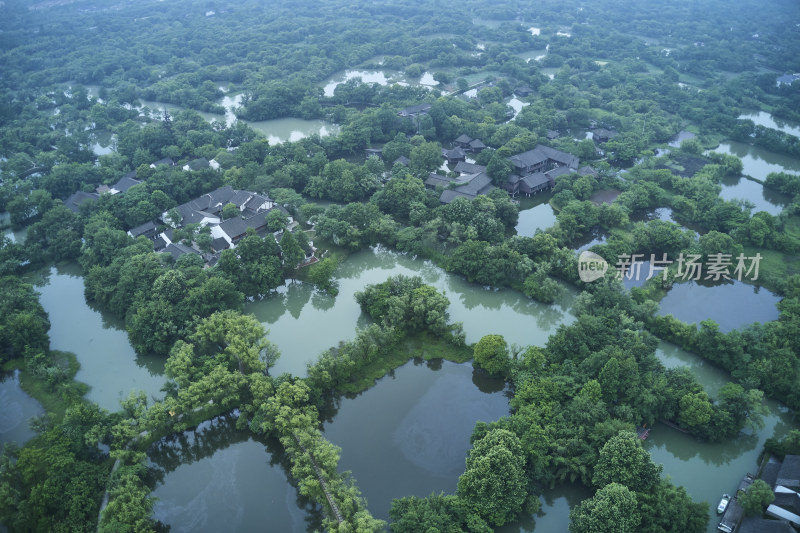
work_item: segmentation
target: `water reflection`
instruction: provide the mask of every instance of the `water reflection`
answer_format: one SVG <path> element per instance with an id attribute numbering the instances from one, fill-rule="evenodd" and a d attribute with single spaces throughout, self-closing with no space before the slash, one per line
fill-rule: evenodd
<path id="1" fill-rule="evenodd" d="M 518 223 L 515 228 L 518 235 L 531 237 L 535 234 L 536 230 L 544 230 L 554 225 L 556 221 L 556 216 L 552 206 L 548 203 L 542 203 L 532 208 L 519 211 Z"/>
<path id="2" fill-rule="evenodd" d="M 693 281 L 675 284 L 661 301 L 659 314 L 664 315 L 671 314 L 676 318 L 687 323 L 698 323 L 706 319 L 712 319 L 717 322 L 721 331 L 728 332 L 755 322 L 768 322 L 778 319 L 779 312 L 776 306 L 781 298 L 767 289 L 734 280 L 729 282 L 712 285 L 704 284 Z"/>
<path id="3" fill-rule="evenodd" d="M 85 397 L 110 411 L 119 410 L 119 400 L 126 398 L 131 390 L 142 390 L 152 397 L 162 398 L 160 390 L 165 381 L 163 374 L 165 358 L 157 356 L 138 356 L 131 346 L 121 321 L 104 312 L 92 308 L 85 302 L 82 270 L 77 264 L 69 264 L 51 268 L 43 273 L 37 283 L 37 290 L 41 293 L 40 302 L 47 313 L 51 324 L 50 335 L 51 349 L 75 353 L 80 366 L 75 380 L 88 384 L 91 388 Z"/>
<path id="4" fill-rule="evenodd" d="M 760 183 L 754 181 L 743 177 L 726 177 L 721 181 L 722 189 L 720 195 L 723 199 L 730 200 L 745 200 L 755 205 L 752 214 L 761 211 L 765 211 L 776 217 L 783 209 L 791 204 L 791 198 L 778 192 L 764 186 Z"/>
<path id="5" fill-rule="evenodd" d="M 713 151 L 730 155 L 735 155 L 741 159 L 743 164 L 743 174 L 751 176 L 761 181 L 765 180 L 768 174 L 772 172 L 790 172 L 795 173 L 800 172 L 800 159 L 781 154 L 774 153 L 761 148 L 734 141 L 719 144 L 719 146 Z"/>
<path id="6" fill-rule="evenodd" d="M 666 341 L 659 341 L 656 352 L 656 356 L 663 365 L 667 368 L 675 368 L 684 367 L 688 368 L 711 397 L 717 397 L 720 388 L 729 382 L 730 378 L 729 374 L 720 368 L 694 354 Z"/>
<path id="7" fill-rule="evenodd" d="M 6 443 L 13 442 L 20 446 L 36 434 L 29 426 L 28 422 L 31 418 L 43 414 L 44 410 L 41 405 L 20 387 L 19 369 L 12 372 L 0 374 L 0 415 L 0 453 L 4 448 Z"/>
<path id="8" fill-rule="evenodd" d="M 404 365 L 382 379 L 372 388 L 354 398 L 341 400 L 335 419 L 325 425 L 325 434 L 330 441 L 342 447 L 340 468 L 352 471 L 359 487 L 369 503 L 374 516 L 386 519 L 392 499 L 412 495 L 423 497 L 433 492 L 454 492 L 458 478 L 464 469 L 470 434 L 477 420 L 491 421 L 508 414 L 508 401 L 503 392 L 502 382 L 492 384 L 489 377 L 475 377 L 471 365 L 440 362 L 430 365 L 420 360 Z M 492 393 L 485 393 L 471 384 L 476 378 Z"/>
<path id="9" fill-rule="evenodd" d="M 353 295 L 369 284 L 380 283 L 394 275 L 420 276 L 424 282 L 444 291 L 451 303 L 449 310 L 451 322 L 463 322 L 468 343 L 477 342 L 483 335 L 494 333 L 503 335 L 509 343 L 542 345 L 559 324 L 572 322 L 575 318 L 568 312 L 576 291 L 565 287 L 557 305 L 549 306 L 531 301 L 518 292 L 507 290 L 491 290 L 470 284 L 458 276 L 450 275 L 430 262 L 416 259 L 380 248 L 351 254 L 336 270 L 340 293 L 335 298 L 318 292 L 312 294 L 308 305 L 306 288 L 281 288 L 278 293 L 261 301 L 248 304 L 245 311 L 254 314 L 270 331 L 269 338 L 280 350 L 282 355 L 275 368 L 275 373 L 288 372 L 304 376 L 306 363 L 314 361 L 321 352 L 355 336 L 356 328 L 369 323 L 369 318 L 362 313 Z"/>
<path id="10" fill-rule="evenodd" d="M 535 515 L 523 515 L 515 522 L 496 529 L 496 533 L 549 532 L 564 532 L 568 530 L 570 510 L 576 506 L 582 501 L 592 496 L 594 492 L 580 484 L 564 484 L 551 489 L 545 490 L 540 498 L 542 505 L 540 512 Z"/>
<path id="11" fill-rule="evenodd" d="M 286 142 L 295 142 L 309 136 L 316 135 L 322 137 L 338 133 L 339 129 L 338 125 L 321 120 L 309 120 L 297 118 L 284 118 L 260 121 L 250 121 L 237 118 L 233 110 L 241 103 L 241 95 L 226 95 L 218 103 L 225 108 L 225 114 L 219 114 L 195 111 L 208 122 L 219 121 L 230 126 L 235 120 L 240 120 L 264 135 L 271 144 L 280 144 Z M 139 109 L 152 119 L 160 119 L 164 109 L 175 115 L 187 108 L 181 106 L 160 102 L 142 100 L 142 105 Z"/>
<path id="12" fill-rule="evenodd" d="M 747 119 L 751 120 L 756 124 L 769 128 L 778 130 L 788 134 L 800 137 L 800 126 L 789 121 L 773 117 L 772 115 L 764 111 L 756 111 L 758 112 L 744 113 L 737 118 L 742 119 Z"/>
<path id="13" fill-rule="evenodd" d="M 251 433 L 235 430 L 235 413 L 207 421 L 194 429 L 162 439 L 154 444 L 148 452 L 150 459 L 150 478 L 155 487 L 153 495 L 158 499 L 153 510 L 153 517 L 170 526 L 172 531 L 253 531 L 266 529 L 280 531 L 309 531 L 321 528 L 321 517 L 312 503 L 298 494 L 286 475 L 289 466 L 279 442 L 268 440 L 261 442 L 253 440 Z"/>
<path id="14" fill-rule="evenodd" d="M 664 464 L 664 475 L 670 475 L 674 484 L 684 486 L 694 501 L 716 503 L 722 493 L 733 493 L 742 477 L 748 472 L 756 473 L 758 467 L 757 460 L 766 439 L 773 436 L 781 438 L 797 427 L 786 410 L 773 401 L 766 401 L 770 413 L 765 418 L 765 427 L 756 432 L 747 429 L 738 436 L 728 441 L 717 443 L 701 442 L 687 435 L 660 424 L 656 425 L 645 444 L 654 462 Z M 709 507 L 709 533 L 716 530 L 717 522 Z"/>

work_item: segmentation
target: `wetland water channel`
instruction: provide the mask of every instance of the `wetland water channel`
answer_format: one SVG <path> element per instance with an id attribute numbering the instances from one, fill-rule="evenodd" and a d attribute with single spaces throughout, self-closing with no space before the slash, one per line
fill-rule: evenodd
<path id="1" fill-rule="evenodd" d="M 454 491 L 469 447 L 469 436 L 476 421 L 496 419 L 508 413 L 508 399 L 503 385 L 474 372 L 470 364 L 410 361 L 381 379 L 373 387 L 357 396 L 341 399 L 325 417 L 324 435 L 342 449 L 340 469 L 351 470 L 374 515 L 386 519 L 392 497 Z M 291 282 L 270 298 L 247 306 L 271 331 L 269 337 L 283 352 L 275 371 L 304 375 L 305 365 L 326 348 L 353 336 L 357 327 L 368 322 L 353 299 L 353 293 L 396 274 L 417 275 L 448 294 L 451 320 L 464 322 L 468 343 L 488 333 L 502 333 L 510 343 L 543 345 L 559 325 L 574 321 L 569 309 L 575 294 L 569 290 L 555 306 L 540 305 L 511 290 L 494 291 L 471 285 L 431 264 L 381 249 L 353 253 L 339 268 L 340 295 L 334 299 L 315 294 L 308 286 Z M 304 531 L 318 524 L 318 517 L 298 495 L 283 469 L 280 448 L 235 431 L 231 417 L 223 417 L 157 443 L 149 454 L 155 470 L 153 495 L 159 498 L 154 515 L 179 531 L 249 531 L 257 524 L 271 523 L 283 531 Z M 37 281 L 42 303 L 50 316 L 52 348 L 75 352 L 82 366 L 77 378 L 92 386 L 88 398 L 113 411 L 133 387 L 159 398 L 164 362 L 136 356 L 121 325 L 86 304 L 78 265 L 66 265 L 45 270 Z M 797 426 L 776 402 L 770 402 L 765 427 L 757 432 L 746 431 L 729 443 L 703 444 L 666 426 L 656 425 L 645 445 L 675 483 L 683 485 L 695 500 L 715 503 L 723 492 L 731 492 L 747 470 L 753 472 L 762 443 L 775 432 L 780 437 Z M 569 509 L 590 495 L 583 487 L 566 485 L 544 492 L 542 514 L 524 517 L 502 531 L 567 531 Z M 729 376 L 692 354 L 661 342 L 657 357 L 668 366 L 687 365 L 712 396 Z M 12 378 L 0 383 L 0 394 L 25 396 Z M 736 306 L 737 314 L 748 316 L 750 305 Z M 721 310 L 730 313 L 730 301 Z M 748 321 L 763 320 L 755 315 Z M 711 519 L 709 531 L 717 524 Z"/>

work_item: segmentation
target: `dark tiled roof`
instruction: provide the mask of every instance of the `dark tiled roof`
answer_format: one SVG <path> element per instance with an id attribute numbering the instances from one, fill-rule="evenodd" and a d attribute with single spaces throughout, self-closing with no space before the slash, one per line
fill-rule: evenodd
<path id="1" fill-rule="evenodd" d="M 529 188 L 534 189 L 541 187 L 543 185 L 550 185 L 550 179 L 543 173 L 538 172 L 522 177 L 521 181 L 525 183 Z"/>
<path id="2" fill-rule="evenodd" d="M 443 191 L 440 197 L 440 203 L 448 204 L 454 200 L 459 197 L 463 197 L 469 200 L 473 199 L 475 196 L 468 195 L 461 192 L 457 190 L 452 190 L 448 189 L 448 190 Z"/>
<path id="3" fill-rule="evenodd" d="M 800 487 L 800 456 L 794 455 L 786 455 L 777 476 L 776 484 L 779 485 L 790 488 L 796 488 Z"/>
<path id="4" fill-rule="evenodd" d="M 445 187 L 454 181 L 446 176 L 438 175 L 440 174 L 431 173 L 425 181 L 425 185 L 434 188 L 437 186 L 441 186 Z"/>
<path id="5" fill-rule="evenodd" d="M 594 169 L 593 168 L 588 166 L 585 166 L 578 169 L 578 173 L 582 176 L 594 176 L 594 177 L 598 176 L 598 172 Z"/>
<path id="6" fill-rule="evenodd" d="M 775 491 L 775 500 L 771 503 L 800 516 L 800 496 L 795 492 L 783 492 Z"/>
<path id="7" fill-rule="evenodd" d="M 129 232 L 130 235 L 135 238 L 141 235 L 146 235 L 150 233 L 154 234 L 156 230 L 156 224 L 151 221 L 145 223 L 141 225 L 130 229 Z"/>
<path id="8" fill-rule="evenodd" d="M 215 214 L 199 209 L 195 209 L 189 204 L 183 204 L 177 208 L 182 217 L 180 225 L 185 226 L 191 224 L 200 223 L 205 218 L 216 218 Z"/>
<path id="9" fill-rule="evenodd" d="M 211 248 L 216 251 L 221 251 L 229 248 L 228 242 L 224 238 L 220 237 L 212 240 Z"/>
<path id="10" fill-rule="evenodd" d="M 241 236 L 245 234 L 248 228 L 253 228 L 258 231 L 260 229 L 266 227 L 266 217 L 263 215 L 257 215 L 243 220 L 241 217 L 236 217 L 222 222 L 219 226 L 232 240 L 240 238 Z"/>
<path id="11" fill-rule="evenodd" d="M 459 184 L 454 188 L 443 191 L 440 200 L 443 203 L 448 203 L 457 197 L 462 196 L 472 200 L 478 195 L 485 194 L 495 188 L 490 177 L 484 173 L 477 173 L 477 174 L 462 176 L 456 180 L 452 180 L 448 183 L 454 183 Z"/>
<path id="12" fill-rule="evenodd" d="M 455 172 L 463 174 L 473 174 L 483 172 L 485 172 L 486 168 L 485 166 L 480 165 L 463 161 L 457 163 L 454 170 Z"/>
<path id="13" fill-rule="evenodd" d="M 449 160 L 458 159 L 465 159 L 466 155 L 460 147 L 457 147 L 449 150 L 443 149 L 442 152 L 443 157 Z"/>
<path id="14" fill-rule="evenodd" d="M 463 134 L 456 138 L 454 142 L 456 143 L 465 144 L 469 144 L 473 139 L 465 134 Z"/>
<path id="15" fill-rule="evenodd" d="M 152 165 L 156 167 L 164 165 L 169 166 L 173 166 L 175 165 L 174 161 L 170 158 L 163 158 L 151 164 Z"/>
<path id="16" fill-rule="evenodd" d="M 761 472 L 760 479 L 767 483 L 770 487 L 774 487 L 777 480 L 778 474 L 781 467 L 781 463 L 774 460 L 770 460 L 767 464 L 765 464 Z"/>
<path id="17" fill-rule="evenodd" d="M 407 107 L 399 111 L 397 115 L 404 116 L 409 116 L 427 113 L 431 108 L 431 104 L 424 103 L 413 106 Z"/>
<path id="18" fill-rule="evenodd" d="M 486 148 L 485 144 L 481 142 L 478 138 L 473 140 L 469 142 L 469 147 L 474 150 L 481 150 L 485 148 Z"/>
<path id="19" fill-rule="evenodd" d="M 200 253 L 192 248 L 181 243 L 170 243 L 163 251 L 170 253 L 175 260 L 176 260 L 183 255 L 190 253 L 200 255 Z"/>
<path id="20" fill-rule="evenodd" d="M 255 194 L 245 203 L 245 208 L 251 211 L 256 212 L 266 203 L 270 202 L 269 198 L 256 194 Z"/>
<path id="21" fill-rule="evenodd" d="M 159 235 L 154 241 L 154 249 L 157 251 L 163 250 L 167 247 L 167 243 L 162 236 Z"/>
<path id="22" fill-rule="evenodd" d="M 100 196 L 96 193 L 88 193 L 81 191 L 77 191 L 71 195 L 64 201 L 64 205 L 72 211 L 77 213 L 79 211 L 80 205 L 88 201 L 96 201 Z"/>
<path id="23" fill-rule="evenodd" d="M 738 530 L 738 533 L 794 533 L 793 529 L 786 521 L 772 520 L 759 517 L 748 517 L 743 520 Z"/>
<path id="24" fill-rule="evenodd" d="M 141 181 L 137 180 L 126 175 L 121 178 L 118 182 L 110 187 L 122 193 L 127 191 L 134 186 L 142 183 Z"/>
<path id="25" fill-rule="evenodd" d="M 563 166 L 557 167 L 545 173 L 548 177 L 554 180 L 557 177 L 562 175 L 574 173 L 573 169 Z"/>
<path id="26" fill-rule="evenodd" d="M 247 192 L 248 191 L 235 190 L 233 195 L 227 200 L 223 206 L 228 203 L 231 203 L 237 206 L 243 206 L 253 197 L 253 193 Z"/>
<path id="27" fill-rule="evenodd" d="M 571 154 L 542 145 L 538 145 L 533 149 L 510 157 L 509 159 L 516 168 L 526 168 L 540 164 L 550 160 L 560 164 L 565 165 L 571 168 L 577 168 L 579 164 L 579 158 Z"/>

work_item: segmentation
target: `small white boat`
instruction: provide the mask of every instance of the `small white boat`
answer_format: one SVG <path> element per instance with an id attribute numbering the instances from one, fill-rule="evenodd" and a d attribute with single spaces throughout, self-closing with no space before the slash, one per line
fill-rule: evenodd
<path id="1" fill-rule="evenodd" d="M 724 494 L 718 505 L 717 510 L 717 514 L 723 514 L 727 507 L 730 501 L 730 497 L 728 493 Z"/>

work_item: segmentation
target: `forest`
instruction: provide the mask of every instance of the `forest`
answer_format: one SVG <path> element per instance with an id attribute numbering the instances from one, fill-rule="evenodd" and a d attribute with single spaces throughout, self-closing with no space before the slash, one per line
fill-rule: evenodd
<path id="1" fill-rule="evenodd" d="M 800 8 L 794 1 L 626 1 L 462 2 L 445 10 L 440 2 L 205 2 L 46 2 L 10 0 L 0 4 L 0 219 L 6 231 L 0 241 L 0 360 L 4 373 L 21 372 L 23 387 L 45 411 L 29 421 L 36 435 L 24 444 L 5 443 L 0 458 L 0 523 L 11 531 L 165 531 L 170 527 L 153 518 L 155 473 L 149 458 L 155 442 L 222 416 L 240 433 L 269 444 L 320 531 L 490 531 L 541 511 L 540 495 L 554 487 L 578 483 L 591 495 L 569 512 L 570 532 L 703 532 L 710 522 L 708 503 L 693 500 L 646 451 L 636 431 L 664 421 L 702 444 L 724 442 L 764 426 L 766 398 L 800 409 L 800 175 L 792 169 L 752 177 L 738 154 L 715 151 L 723 142 L 766 151 L 790 162 L 800 158 L 800 136 L 741 117 L 758 109 L 780 124 L 800 122 L 800 83 L 775 83 L 779 76 L 800 72 Z M 412 357 L 411 345 L 432 358 L 471 363 L 477 371 L 503 380 L 511 394 L 509 415 L 475 425 L 459 482 L 447 493 L 396 497 L 386 520 L 379 519 L 322 429 L 345 397 L 365 391 Z M 354 297 L 365 319 L 353 337 L 316 355 L 302 376 L 273 370 L 281 355 L 261 321 L 245 312 L 246 304 L 267 299 L 297 281 L 330 298 L 341 298 L 336 274 L 351 255 L 378 246 L 426 261 L 487 290 L 506 289 L 543 304 L 554 304 L 566 290 L 576 291 L 571 323 L 558 326 L 544 345 L 516 345 L 493 333 L 467 344 L 464 325 L 450 319 L 451 296 L 418 277 L 401 275 L 365 285 Z M 164 361 L 163 400 L 134 391 L 112 412 L 86 399 L 75 354 L 51 349 L 51 323 L 34 284 L 38 271 L 63 264 L 80 265 L 86 303 L 122 323 L 134 352 Z M 591 250 L 614 266 L 622 256 L 763 257 L 754 286 L 780 296 L 775 320 L 729 329 L 708 318 L 694 325 L 659 311 L 659 302 L 682 281 L 677 263 L 632 290 L 612 276 L 590 283 L 580 280 L 577 249 L 591 240 Z M 507 192 L 513 157 L 541 146 L 578 158 L 591 172 L 571 170 L 553 178 L 543 201 L 554 210 L 554 224 L 519 235 L 520 214 L 539 200 Z M 269 199 L 276 206 L 222 250 L 210 219 L 191 223 L 181 208 L 224 187 Z M 468 161 L 484 169 L 492 190 L 441 201 L 459 176 L 441 157 L 463 134 L 486 145 Z M 660 341 L 669 341 L 728 373 L 728 382 L 712 395 L 687 367 L 668 367 L 655 355 Z M 332 131 L 274 143 L 262 129 L 278 119 L 335 125 Z M 758 209 L 752 198 L 728 198 L 723 191 L 731 179 L 755 184 L 784 202 L 778 213 Z M 800 450 L 797 431 L 767 440 L 765 452 L 779 457 Z M 327 90 L 328 81 L 349 70 L 387 72 L 386 84 L 352 77 Z M 148 225 L 187 253 L 167 254 L 138 229 Z M 229 203 L 209 215 L 220 223 L 245 220 L 239 206 Z M 657 209 L 669 209 L 671 220 L 645 216 Z M 592 140 L 600 129 L 615 132 L 606 142 Z M 136 184 L 115 193 L 125 176 Z M 408 116 L 402 112 L 424 104 L 425 111 Z M 432 176 L 452 185 L 425 185 Z"/>

